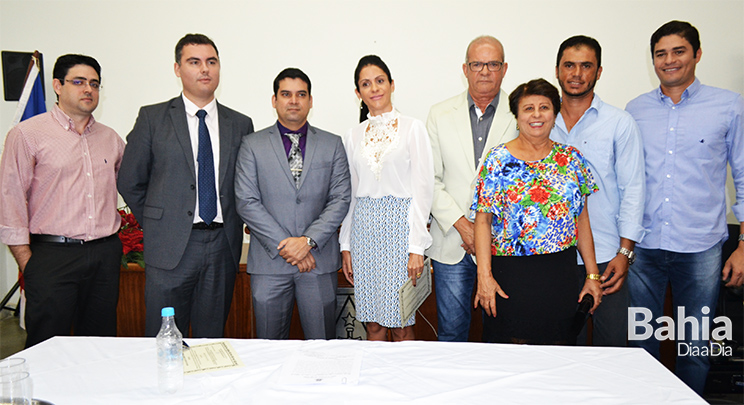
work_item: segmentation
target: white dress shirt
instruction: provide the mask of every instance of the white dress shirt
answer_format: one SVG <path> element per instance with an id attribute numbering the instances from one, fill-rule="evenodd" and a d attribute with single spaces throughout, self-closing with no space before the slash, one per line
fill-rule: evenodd
<path id="1" fill-rule="evenodd" d="M 223 219 L 218 187 L 219 181 L 219 159 L 220 155 L 218 114 L 216 98 L 202 108 L 199 108 L 184 95 L 182 94 L 185 107 L 194 161 L 194 165 L 197 178 L 197 196 L 199 192 L 198 187 L 199 166 L 197 161 L 198 155 L 199 131 L 199 119 L 195 114 L 202 109 L 207 112 L 205 120 L 209 133 L 212 146 L 215 179 L 215 183 L 217 199 L 217 214 L 213 222 L 223 223 Z M 197 197 L 194 212 L 194 223 L 203 222 L 199 214 L 199 201 Z"/>

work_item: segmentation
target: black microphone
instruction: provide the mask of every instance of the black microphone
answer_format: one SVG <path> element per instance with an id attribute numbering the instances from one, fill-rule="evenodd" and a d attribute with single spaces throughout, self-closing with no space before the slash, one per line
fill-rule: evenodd
<path id="1" fill-rule="evenodd" d="M 586 322 L 589 314 L 589 310 L 594 306 L 594 297 L 590 294 L 586 294 L 582 300 L 579 304 L 572 324 L 571 331 L 574 337 L 578 336 Z"/>

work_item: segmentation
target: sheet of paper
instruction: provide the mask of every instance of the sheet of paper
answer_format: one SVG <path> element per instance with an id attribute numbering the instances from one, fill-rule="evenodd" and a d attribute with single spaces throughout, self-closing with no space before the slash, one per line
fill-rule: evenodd
<path id="1" fill-rule="evenodd" d="M 190 348 L 184 348 L 183 352 L 184 370 L 185 375 L 215 371 L 243 367 L 244 365 L 230 343 L 226 341 L 217 342 L 191 346 Z"/>
<path id="2" fill-rule="evenodd" d="M 281 374 L 281 384 L 292 385 L 318 384 L 327 385 L 358 385 L 362 355 L 360 351 L 340 350 L 328 351 L 306 350 L 293 353 L 284 363 Z"/>
<path id="3" fill-rule="evenodd" d="M 431 259 L 427 258 L 424 262 L 424 267 L 422 271 L 422 275 L 417 279 L 417 285 L 414 287 L 410 278 L 399 290 L 399 305 L 402 323 L 405 323 L 418 308 L 422 305 L 425 300 L 431 293 Z"/>

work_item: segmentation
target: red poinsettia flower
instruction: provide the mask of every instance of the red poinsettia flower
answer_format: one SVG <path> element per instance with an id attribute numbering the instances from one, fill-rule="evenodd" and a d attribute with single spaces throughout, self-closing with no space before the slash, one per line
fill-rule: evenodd
<path id="1" fill-rule="evenodd" d="M 556 153 L 554 157 L 555 162 L 560 166 L 566 166 L 568 163 L 568 158 L 566 154 L 560 153 Z"/>
<path id="2" fill-rule="evenodd" d="M 132 213 L 128 211 L 126 205 L 123 209 L 119 209 L 119 213 L 122 219 L 120 229 L 118 235 L 122 244 L 122 266 L 126 266 L 129 263 L 136 263 L 144 268 L 143 243 L 143 232 L 142 228 Z"/>
<path id="3" fill-rule="evenodd" d="M 539 204 L 545 204 L 550 196 L 550 193 L 546 189 L 539 185 L 538 185 L 531 188 L 528 192 L 532 201 Z"/>

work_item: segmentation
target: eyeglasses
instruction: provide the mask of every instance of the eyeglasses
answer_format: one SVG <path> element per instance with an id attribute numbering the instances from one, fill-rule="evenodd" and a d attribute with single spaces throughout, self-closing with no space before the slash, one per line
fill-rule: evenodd
<path id="1" fill-rule="evenodd" d="M 469 69 L 473 72 L 480 72 L 483 70 L 484 66 L 488 66 L 488 70 L 491 72 L 496 72 L 500 71 L 503 65 L 503 62 L 495 61 L 488 62 L 471 62 L 467 63 Z"/>
<path id="2" fill-rule="evenodd" d="M 85 79 L 65 79 L 65 82 L 68 82 L 73 84 L 74 86 L 79 87 L 83 87 L 87 85 L 88 85 L 94 90 L 99 90 L 103 88 L 103 86 L 97 81 L 89 81 Z"/>

